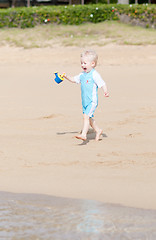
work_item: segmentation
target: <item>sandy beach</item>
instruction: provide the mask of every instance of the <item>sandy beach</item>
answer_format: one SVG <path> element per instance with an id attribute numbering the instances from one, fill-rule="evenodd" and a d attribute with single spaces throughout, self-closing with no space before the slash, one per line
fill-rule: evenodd
<path id="1" fill-rule="evenodd" d="M 6 191 L 20 193 L 37 193 L 70 198 L 95 200 L 107 203 L 113 203 L 133 207 L 148 209 L 156 209 L 156 190 L 155 186 L 156 178 L 156 99 L 155 91 L 156 87 L 156 45 L 138 46 L 132 46 L 109 44 L 102 47 L 98 46 L 94 47 L 99 56 L 97 69 L 107 84 L 110 94 L 109 98 L 104 98 L 99 88 L 99 105 L 95 115 L 98 124 L 103 130 L 102 141 L 94 142 L 95 134 L 90 130 L 88 134 L 88 140 L 84 142 L 73 137 L 82 129 L 82 117 L 80 91 L 80 86 L 65 81 L 58 86 L 54 81 L 54 71 L 65 72 L 72 76 L 81 72 L 79 56 L 83 48 L 75 47 L 61 47 L 33 49 L 27 49 L 4 46 L 0 46 L 0 111 L 1 115 L 0 122 L 0 191 Z"/>

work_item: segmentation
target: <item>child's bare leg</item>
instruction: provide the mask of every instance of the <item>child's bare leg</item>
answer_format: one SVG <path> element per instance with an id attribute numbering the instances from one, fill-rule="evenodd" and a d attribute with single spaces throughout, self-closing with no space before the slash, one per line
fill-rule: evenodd
<path id="1" fill-rule="evenodd" d="M 87 134 L 89 127 L 89 116 L 88 116 L 85 114 L 83 114 L 83 127 L 82 131 L 80 135 L 74 136 L 77 138 L 85 141 L 87 138 Z"/>
<path id="2" fill-rule="evenodd" d="M 95 130 L 96 134 L 95 140 L 98 141 L 99 140 L 102 133 L 102 129 L 99 128 L 96 124 L 94 119 L 90 118 L 89 120 L 90 124 L 91 127 Z"/>

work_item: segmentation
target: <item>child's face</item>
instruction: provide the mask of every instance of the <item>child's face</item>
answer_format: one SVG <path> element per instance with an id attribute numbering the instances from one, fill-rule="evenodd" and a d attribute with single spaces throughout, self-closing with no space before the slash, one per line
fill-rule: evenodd
<path id="1" fill-rule="evenodd" d="M 88 73 L 89 72 L 95 67 L 95 62 L 94 61 L 90 61 L 92 60 L 88 57 L 85 57 L 81 58 L 81 66 L 84 72 Z"/>

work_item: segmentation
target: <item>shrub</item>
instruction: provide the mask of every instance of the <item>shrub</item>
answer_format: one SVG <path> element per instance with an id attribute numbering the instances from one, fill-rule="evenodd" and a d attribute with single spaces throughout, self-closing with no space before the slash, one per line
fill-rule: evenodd
<path id="1" fill-rule="evenodd" d="M 98 23 L 107 20 L 119 20 L 119 16 L 123 14 L 127 15 L 131 18 L 136 18 L 142 21 L 148 22 L 148 24 L 155 24 L 156 10 L 155 5 L 120 5 L 114 4 L 116 5 L 106 4 L 91 4 L 89 5 L 80 5 L 56 6 L 32 7 L 28 8 L 24 7 L 23 8 L 3 9 L 0 10 L 0 27 L 15 27 L 24 28 L 33 27 L 40 24 L 56 23 L 57 24 L 74 24 L 76 25 L 88 22 Z"/>
<path id="2" fill-rule="evenodd" d="M 154 25 L 156 26 L 156 10 L 155 5 L 151 5 L 145 4 L 143 5 L 130 5 L 122 7 L 120 7 L 119 12 L 120 16 L 121 14 L 125 14 L 127 15 L 132 19 L 136 19 L 142 22 L 148 22 L 147 26 Z"/>

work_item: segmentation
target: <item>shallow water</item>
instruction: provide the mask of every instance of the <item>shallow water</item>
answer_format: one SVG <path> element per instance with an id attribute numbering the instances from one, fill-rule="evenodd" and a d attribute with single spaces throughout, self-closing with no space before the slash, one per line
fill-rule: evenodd
<path id="1" fill-rule="evenodd" d="M 14 240 L 18 239 L 23 240 L 27 239 L 29 240 L 33 239 L 34 240 L 40 239 L 49 240 L 156 240 L 156 210 L 147 210 L 127 207 L 111 204 L 106 204 L 90 200 L 77 200 L 65 198 L 59 198 L 45 195 L 31 194 L 17 194 L 2 192 L 0 192 L 0 239 Z"/>

